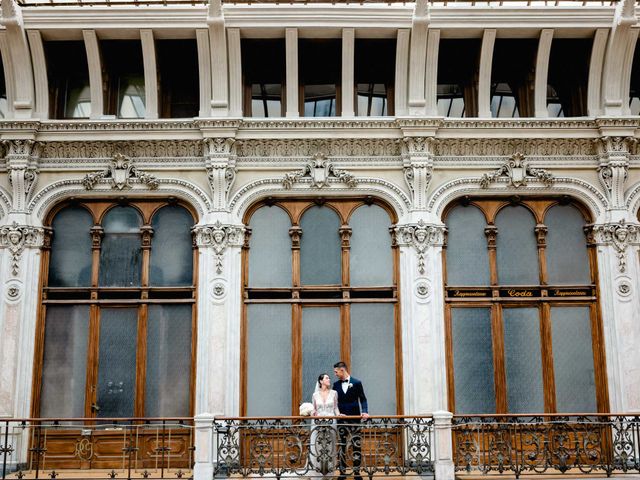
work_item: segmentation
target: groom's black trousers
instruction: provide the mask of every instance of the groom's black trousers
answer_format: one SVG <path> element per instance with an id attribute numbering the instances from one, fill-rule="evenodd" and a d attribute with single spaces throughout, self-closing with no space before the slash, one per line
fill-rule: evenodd
<path id="1" fill-rule="evenodd" d="M 360 419 L 354 420 L 338 420 L 337 424 L 339 437 L 338 451 L 340 478 L 343 479 L 347 470 L 347 460 L 350 459 L 352 460 L 354 480 L 361 480 L 360 469 L 362 458 L 361 450 L 362 448 L 362 428 Z"/>

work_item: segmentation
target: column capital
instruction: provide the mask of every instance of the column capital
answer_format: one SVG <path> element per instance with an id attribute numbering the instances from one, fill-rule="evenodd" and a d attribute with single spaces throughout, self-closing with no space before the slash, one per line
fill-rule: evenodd
<path id="1" fill-rule="evenodd" d="M 615 223 L 596 224 L 590 225 L 585 227 L 585 232 L 590 243 L 602 246 L 608 246 L 613 247 L 616 252 L 618 260 L 618 269 L 621 274 L 627 271 L 626 256 L 626 250 L 629 245 L 640 245 L 640 224 L 627 223 L 625 220 L 621 220 Z"/>
<path id="2" fill-rule="evenodd" d="M 18 276 L 20 272 L 20 263 L 22 254 L 26 248 L 42 248 L 45 243 L 45 229 L 41 227 L 36 227 L 25 225 L 20 225 L 14 221 L 11 225 L 3 226 L 0 230 L 0 248 L 7 248 L 11 257 L 10 266 L 11 272 L 13 276 Z"/>
<path id="3" fill-rule="evenodd" d="M 390 229 L 393 240 L 393 244 L 402 247 L 410 247 L 414 249 L 418 256 L 418 270 L 420 274 L 425 274 L 425 254 L 428 248 L 432 246 L 441 246 L 445 243 L 446 229 L 445 225 L 428 224 L 423 220 L 419 220 L 418 223 L 412 224 L 395 225 Z"/>
<path id="4" fill-rule="evenodd" d="M 223 268 L 223 257 L 228 247 L 242 247 L 244 244 L 244 237 L 246 230 L 245 226 L 241 225 L 235 225 L 223 224 L 218 221 L 211 225 L 196 225 L 192 230 L 195 245 L 199 248 L 208 248 L 212 249 L 216 257 L 216 272 L 221 275 Z"/>

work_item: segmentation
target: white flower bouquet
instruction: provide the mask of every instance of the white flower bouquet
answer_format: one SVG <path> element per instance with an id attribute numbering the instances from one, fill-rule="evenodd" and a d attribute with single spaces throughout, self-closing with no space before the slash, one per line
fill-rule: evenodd
<path id="1" fill-rule="evenodd" d="M 314 409 L 313 405 L 309 402 L 305 402 L 300 405 L 299 410 L 299 415 L 302 416 L 309 416 L 313 413 Z"/>

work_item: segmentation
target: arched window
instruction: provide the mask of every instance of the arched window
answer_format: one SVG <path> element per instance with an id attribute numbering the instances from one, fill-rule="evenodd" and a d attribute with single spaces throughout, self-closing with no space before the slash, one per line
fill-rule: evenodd
<path id="1" fill-rule="evenodd" d="M 191 415 L 194 341 L 193 329 L 194 287 L 193 248 L 191 240 L 192 214 L 184 207 L 173 202 L 143 201 L 123 205 L 100 201 L 87 201 L 60 208 L 51 219 L 52 238 L 50 251 L 45 251 L 43 260 L 48 267 L 48 275 L 43 284 L 43 311 L 37 345 L 39 383 L 36 387 L 35 410 L 43 417 L 171 417 Z"/>
<path id="2" fill-rule="evenodd" d="M 454 205 L 445 216 L 448 232 L 445 254 L 446 271 L 445 300 L 449 407 L 458 414 L 559 412 L 566 413 L 603 411 L 607 410 L 600 323 L 597 314 L 596 286 L 590 268 L 590 256 L 596 254 L 587 244 L 584 227 L 588 223 L 579 205 L 548 199 L 540 199 L 511 202 L 498 199 L 468 199 L 462 204 Z"/>
<path id="3" fill-rule="evenodd" d="M 396 367 L 400 353 L 395 349 L 398 332 L 397 307 L 397 283 L 395 279 L 395 256 L 389 229 L 393 221 L 385 205 L 357 200 L 337 200 L 314 202 L 300 199 L 260 205 L 250 213 L 248 220 L 251 235 L 245 255 L 244 298 L 242 392 L 241 413 L 245 415 L 269 416 L 297 414 L 299 402 L 310 401 L 318 374 L 326 372 L 333 376 L 332 365 L 340 360 L 346 361 L 356 377 L 362 380 L 367 389 L 371 413 L 394 414 L 401 411 L 401 393 L 397 387 L 401 374 Z"/>

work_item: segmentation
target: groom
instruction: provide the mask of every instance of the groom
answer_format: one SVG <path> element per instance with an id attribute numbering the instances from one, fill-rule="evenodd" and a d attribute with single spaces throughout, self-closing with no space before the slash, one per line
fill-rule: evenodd
<path id="1" fill-rule="evenodd" d="M 350 375 L 346 363 L 341 361 L 334 364 L 334 372 L 338 380 L 333 384 L 333 388 L 338 394 L 338 408 L 341 414 L 349 416 L 360 416 L 361 420 L 356 419 L 342 420 L 338 422 L 338 429 L 340 439 L 338 453 L 340 461 L 340 475 L 339 480 L 344 480 L 346 471 L 349 446 L 351 446 L 353 464 L 354 480 L 362 480 L 360 473 L 362 440 L 360 422 L 369 419 L 367 401 L 362 383 Z"/>

